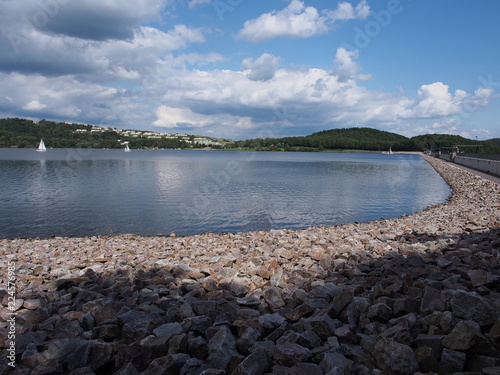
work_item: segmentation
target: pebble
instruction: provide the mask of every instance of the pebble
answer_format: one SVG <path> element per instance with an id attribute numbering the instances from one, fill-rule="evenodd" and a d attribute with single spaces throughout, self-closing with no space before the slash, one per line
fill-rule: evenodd
<path id="1" fill-rule="evenodd" d="M 423 156 L 449 184 L 453 192 L 447 202 L 395 219 L 298 230 L 275 230 L 243 233 L 205 234 L 186 237 L 157 235 L 153 237 L 126 235 L 79 238 L 23 239 L 0 239 L 0 279 L 5 286 L 7 262 L 16 262 L 16 369 L 0 360 L 0 374 L 152 374 L 163 373 L 192 375 L 365 374 L 466 373 L 477 374 L 497 373 L 500 363 L 500 186 L 438 159 Z M 7 354 L 10 314 L 0 313 L 0 349 Z M 7 289 L 0 289 L 0 300 L 6 312 Z"/>

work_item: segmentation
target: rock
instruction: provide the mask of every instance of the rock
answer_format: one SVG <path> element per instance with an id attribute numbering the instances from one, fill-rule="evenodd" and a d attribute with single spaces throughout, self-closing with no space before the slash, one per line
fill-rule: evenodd
<path id="1" fill-rule="evenodd" d="M 223 370 L 227 370 L 229 364 L 233 356 L 237 355 L 236 344 L 233 336 L 231 332 L 227 326 L 221 326 L 213 337 L 211 337 L 208 343 L 208 360 L 215 368 Z"/>
<path id="2" fill-rule="evenodd" d="M 460 321 L 451 332 L 442 341 L 443 346 L 449 349 L 463 351 L 471 349 L 475 352 L 486 353 L 489 349 L 489 344 L 485 336 L 481 332 L 480 326 L 476 322 L 469 320 Z"/>
<path id="3" fill-rule="evenodd" d="M 124 306 L 124 304 L 112 301 L 103 304 L 99 306 L 92 310 L 92 314 L 95 320 L 96 324 L 100 324 L 104 322 L 109 320 L 113 320 L 117 317 Z"/>
<path id="4" fill-rule="evenodd" d="M 111 362 L 113 352 L 113 348 L 111 344 L 97 341 L 90 341 L 82 343 L 77 347 L 75 351 L 68 356 L 68 369 L 73 370 L 82 367 L 87 367 L 94 371 Z"/>
<path id="5" fill-rule="evenodd" d="M 174 375 L 179 374 L 180 370 L 189 359 L 189 355 L 185 354 L 174 354 L 172 355 L 164 356 L 153 360 L 150 364 L 145 371 L 141 372 L 141 375 L 156 375 L 160 374 L 169 375 Z"/>
<path id="6" fill-rule="evenodd" d="M 415 351 L 415 356 L 419 367 L 421 371 L 425 373 L 434 372 L 434 373 L 439 371 L 439 362 L 437 358 L 437 353 L 435 353 L 433 349 L 427 346 L 419 346 Z"/>
<path id="7" fill-rule="evenodd" d="M 311 351 L 297 344 L 287 343 L 285 344 L 279 344 L 275 346 L 274 353 L 274 358 L 278 364 L 285 366 L 290 367 L 297 363 L 302 362 L 307 362 L 311 356 Z"/>
<path id="8" fill-rule="evenodd" d="M 442 352 L 441 357 L 440 363 L 439 372 L 444 374 L 455 373 L 461 372 L 464 369 L 466 357 L 466 353 L 444 348 Z"/>
<path id="9" fill-rule="evenodd" d="M 493 324 L 497 317 L 495 310 L 487 300 L 483 297 L 474 292 L 469 292 L 461 290 L 458 290 L 451 299 L 450 304 L 453 314 L 458 317 L 467 320 L 472 320 L 478 323 L 481 327 Z"/>
<path id="10" fill-rule="evenodd" d="M 156 336 L 157 337 L 165 338 L 166 340 L 167 341 L 174 336 L 181 334 L 183 332 L 183 328 L 181 324 L 177 322 L 173 322 L 175 323 L 167 323 L 160 326 L 154 329 L 153 332 Z"/>
<path id="11" fill-rule="evenodd" d="M 133 364 L 129 363 L 128 364 L 119 370 L 112 374 L 115 375 L 139 375 L 139 372 Z"/>
<path id="12" fill-rule="evenodd" d="M 252 346 L 261 336 L 261 332 L 257 329 L 252 327 L 248 327 L 238 339 L 236 343 L 236 347 L 237 347 L 239 353 L 246 355 L 248 354 L 249 350 Z"/>
<path id="13" fill-rule="evenodd" d="M 500 349 L 500 319 L 497 319 L 492 326 L 489 332 L 489 337 L 496 347 Z"/>
<path id="14" fill-rule="evenodd" d="M 291 311 L 287 313 L 285 317 L 291 322 L 295 322 L 302 318 L 302 317 L 307 316 L 316 310 L 315 309 L 315 308 L 308 303 L 302 303 Z"/>
<path id="15" fill-rule="evenodd" d="M 420 309 L 420 313 L 425 314 L 431 313 L 437 311 L 445 311 L 445 304 L 442 298 L 441 291 L 435 288 L 430 286 L 426 286 L 424 290 L 424 294 L 421 302 Z"/>
<path id="16" fill-rule="evenodd" d="M 392 317 L 393 311 L 389 306 L 383 303 L 379 303 L 372 305 L 368 310 L 367 315 L 369 319 L 374 320 L 387 321 Z"/>
<path id="17" fill-rule="evenodd" d="M 349 374 L 352 370 L 353 362 L 340 353 L 334 350 L 332 350 L 321 354 L 318 357 L 320 366 L 323 370 L 325 374 L 332 371 L 336 371 L 340 370 L 342 374 Z"/>
<path id="18" fill-rule="evenodd" d="M 139 330 L 137 329 L 143 328 L 148 329 L 151 325 L 151 315 L 145 312 L 134 310 L 129 311 L 121 314 L 117 316 L 119 323 L 122 327 L 126 325 L 134 331 Z"/>
<path id="19" fill-rule="evenodd" d="M 492 273 L 482 269 L 476 269 L 472 270 L 468 270 L 467 275 L 470 279 L 474 287 L 487 286 L 497 283 L 499 281 L 500 277 L 497 275 L 492 274 Z"/>
<path id="20" fill-rule="evenodd" d="M 268 354 L 263 348 L 257 348 L 254 352 L 247 356 L 236 368 L 232 373 L 232 375 L 261 375 L 265 372 L 270 368 L 272 363 Z"/>
<path id="21" fill-rule="evenodd" d="M 67 375 L 95 375 L 93 371 L 89 368 L 87 367 L 83 367 L 81 368 L 76 369 L 72 371 Z"/>
<path id="22" fill-rule="evenodd" d="M 322 369 L 319 365 L 312 363 L 298 363 L 293 366 L 287 370 L 286 375 L 323 375 L 324 373 Z"/>
<path id="23" fill-rule="evenodd" d="M 390 338 L 380 338 L 375 345 L 372 354 L 376 361 L 379 368 L 391 375 L 414 375 L 419 369 L 415 356 L 412 350 L 409 346 L 401 344 Z"/>
<path id="24" fill-rule="evenodd" d="M 140 372 L 146 369 L 153 359 L 152 353 L 150 349 L 141 345 L 136 343 L 129 345 L 122 345 L 118 350 L 115 356 L 115 367 L 120 369 L 128 365 L 128 364 L 132 365 Z"/>
<path id="25" fill-rule="evenodd" d="M 324 313 L 314 314 L 310 319 L 309 317 L 309 322 L 314 330 L 318 335 L 321 339 L 325 340 L 329 337 L 333 335 L 336 328 L 337 328 L 334 321 L 328 314 Z"/>

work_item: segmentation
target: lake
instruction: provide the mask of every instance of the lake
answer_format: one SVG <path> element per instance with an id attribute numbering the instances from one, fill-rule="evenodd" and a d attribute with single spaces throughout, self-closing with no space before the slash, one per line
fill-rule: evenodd
<path id="1" fill-rule="evenodd" d="M 171 234 L 188 235 L 206 232 L 232 232 L 277 229 L 297 229 L 317 225 L 332 225 L 396 217 L 417 212 L 429 206 L 446 201 L 451 192 L 448 186 L 429 164 L 418 155 L 359 153 L 246 152 L 194 150 L 134 150 L 128 154 L 121 150 L 79 149 L 50 149 L 43 153 L 30 149 L 0 149 L 0 237 L 16 237 L 85 236 L 130 233 L 141 235 Z"/>

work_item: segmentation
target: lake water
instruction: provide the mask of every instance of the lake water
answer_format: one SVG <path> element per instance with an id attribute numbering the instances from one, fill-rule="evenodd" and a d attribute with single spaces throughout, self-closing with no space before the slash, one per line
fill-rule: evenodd
<path id="1" fill-rule="evenodd" d="M 444 202 L 450 196 L 450 189 L 433 168 L 418 155 L 388 155 L 365 153 L 300 153 L 175 150 L 134 150 L 128 154 L 120 150 L 72 149 L 51 149 L 44 153 L 29 149 L 0 149 L 0 237 L 88 236 L 102 234 L 132 233 L 142 235 L 168 234 L 187 235 L 208 232 L 228 232 L 262 230 L 286 228 L 295 229 L 316 225 L 331 225 L 396 217 L 421 210 L 431 205 Z"/>

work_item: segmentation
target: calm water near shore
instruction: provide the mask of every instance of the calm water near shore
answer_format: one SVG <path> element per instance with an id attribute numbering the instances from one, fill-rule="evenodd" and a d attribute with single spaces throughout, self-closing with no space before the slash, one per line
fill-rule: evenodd
<path id="1" fill-rule="evenodd" d="M 316 225 L 331 225 L 391 218 L 413 213 L 431 205 L 444 202 L 450 194 L 450 189 L 432 167 L 418 155 L 388 155 L 365 153 L 290 153 L 166 150 L 134 150 L 128 154 L 121 150 L 73 149 L 50 149 L 43 154 L 31 149 L 0 149 L 0 237 L 88 236 L 100 234 L 133 233 L 141 235 L 169 234 L 186 235 L 208 232 L 230 232 L 286 228 L 295 229 Z"/>

